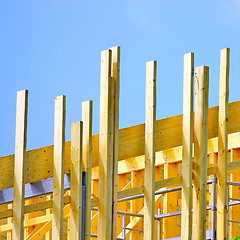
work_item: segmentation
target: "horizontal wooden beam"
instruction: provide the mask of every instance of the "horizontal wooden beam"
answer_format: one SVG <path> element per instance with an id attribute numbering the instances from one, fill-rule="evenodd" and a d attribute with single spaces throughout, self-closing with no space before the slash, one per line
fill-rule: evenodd
<path id="1" fill-rule="evenodd" d="M 52 169 L 53 171 L 53 146 L 49 146 L 29 151 L 27 151 L 26 162 L 28 169 L 26 169 L 26 174 L 25 183 L 30 183 L 53 177 Z M 163 119 L 156 121 L 156 152 L 161 151 L 180 146 L 182 145 L 182 115 L 172 117 Z M 119 161 L 139 156 L 144 155 L 144 124 L 133 126 L 119 130 Z M 0 190 L 7 188 L 13 187 L 13 171 L 14 155 L 0 157 L 0 168 L 1 172 L 0 181 Z M 229 103 L 228 135 L 240 131 L 240 101 Z M 208 138 L 210 139 L 218 136 L 218 130 L 216 127 L 218 124 L 218 107 L 213 107 L 208 109 Z M 99 135 L 94 135 L 92 141 L 92 160 L 93 167 L 97 167 L 99 160 Z M 65 147 L 65 173 L 70 173 L 71 164 L 70 153 L 71 151 L 70 142 L 66 142 Z"/>
<path id="2" fill-rule="evenodd" d="M 156 154 L 156 166 L 162 166 L 166 163 L 180 163 L 182 160 L 182 146 L 158 152 Z M 118 174 L 124 174 L 129 173 L 133 171 L 143 170 L 145 166 L 144 163 L 145 156 L 144 155 L 136 157 L 127 159 L 119 162 L 118 170 Z M 229 134 L 228 137 L 228 150 L 235 148 L 239 148 L 240 146 L 240 134 L 239 132 L 237 133 Z M 208 140 L 208 154 L 217 153 L 218 151 L 218 138 L 213 138 Z M 98 167 L 96 167 L 92 169 L 92 178 L 94 179 L 98 179 Z"/>

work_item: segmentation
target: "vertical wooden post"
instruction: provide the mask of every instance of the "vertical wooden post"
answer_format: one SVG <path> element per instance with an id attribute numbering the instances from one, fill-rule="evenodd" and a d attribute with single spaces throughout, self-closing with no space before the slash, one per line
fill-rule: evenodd
<path id="1" fill-rule="evenodd" d="M 119 96 L 120 74 L 120 48 L 121 47 L 118 46 L 111 48 L 112 52 L 112 72 L 111 76 L 113 77 L 114 85 L 113 98 L 114 96 L 113 102 L 114 100 L 113 107 L 114 107 L 113 114 L 114 114 L 113 119 L 113 150 L 113 200 L 112 198 L 113 206 L 113 214 L 112 235 L 112 239 L 116 239 L 117 235 L 117 203 L 118 181 L 118 146 L 119 124 Z"/>
<path id="2" fill-rule="evenodd" d="M 128 174 L 119 174 L 118 177 L 118 191 L 124 190 L 128 182 L 127 175 Z M 117 215 L 117 235 L 121 234 L 122 232 L 122 219 L 123 215 Z M 128 210 L 127 203 L 128 202 L 119 202 L 118 205 L 118 210 L 121 211 L 126 211 Z"/>
<path id="3" fill-rule="evenodd" d="M 156 77 L 157 61 L 147 62 L 146 71 L 146 112 L 145 119 L 146 117 L 145 124 L 145 167 L 144 190 L 144 240 L 150 239 L 154 239 L 154 221 L 155 211 L 154 213 L 155 207 L 155 149 L 156 127 Z"/>
<path id="4" fill-rule="evenodd" d="M 193 87 L 194 65 L 194 53 L 189 53 L 184 55 L 184 75 L 183 98 L 183 137 L 182 160 L 182 201 L 181 212 L 182 210 L 181 217 L 181 239 L 186 240 L 191 239 L 192 214 L 192 156 L 193 134 Z"/>
<path id="5" fill-rule="evenodd" d="M 52 238 L 55 240 L 63 240 L 63 209 L 64 187 L 64 172 L 65 150 L 65 126 L 66 104 L 66 97 L 63 95 L 55 98 L 55 112 L 54 135 L 54 148 L 53 171 L 53 208 L 52 212 L 53 216 L 52 229 Z"/>
<path id="6" fill-rule="evenodd" d="M 131 188 L 136 187 L 144 184 L 144 171 L 142 170 L 138 170 L 140 171 L 131 171 Z M 132 200 L 130 204 L 131 204 L 130 208 L 131 212 L 135 213 L 139 213 L 143 207 L 143 199 L 136 199 Z M 139 231 L 130 231 L 130 240 L 141 239 L 142 235 L 143 234 Z M 143 222 L 141 218 L 138 224 L 133 227 L 137 229 L 142 229 Z M 134 217 L 130 218 L 133 219 Z"/>
<path id="7" fill-rule="evenodd" d="M 178 236 L 177 229 L 177 216 L 174 216 L 170 218 L 164 218 L 162 222 L 163 222 L 163 239 L 173 238 L 174 237 Z M 168 193 L 164 194 L 163 203 L 163 213 L 176 212 L 177 210 L 177 205 L 178 193 L 176 192 L 171 192 L 173 193 Z M 164 179 L 170 178 L 178 175 L 178 165 L 175 163 L 165 163 L 164 166 Z M 173 187 L 175 186 L 170 186 Z"/>
<path id="8" fill-rule="evenodd" d="M 27 130 L 27 120 L 28 98 L 28 90 L 24 90 L 17 93 L 17 103 L 16 126 L 15 150 L 14 173 L 14 186 L 13 209 L 13 230 L 12 234 L 13 240 L 24 240 L 24 213 L 25 181 L 25 176 L 26 156 L 26 152 Z"/>
<path id="9" fill-rule="evenodd" d="M 229 208 L 230 212 L 229 213 L 229 219 L 239 221 L 240 219 L 240 205 L 236 205 Z M 229 239 L 231 239 L 239 235 L 239 228 L 238 224 L 234 222 L 230 222 L 229 227 Z M 229 186 L 229 194 L 231 198 L 233 198 L 240 199 L 240 194 L 239 187 L 237 186 Z M 232 162 L 240 159 L 240 149 L 238 148 L 236 149 L 231 149 L 231 153 L 230 160 Z M 240 182 L 240 176 L 238 172 L 233 172 L 235 173 L 230 174 L 230 181 L 239 182 Z"/>
<path id="10" fill-rule="evenodd" d="M 91 195 L 92 189 L 91 191 L 92 169 L 92 104 L 93 106 L 92 101 L 87 101 L 82 103 L 82 108 L 83 130 L 83 169 L 87 172 L 86 187 L 86 191 L 85 212 L 85 240 L 90 240 L 91 238 Z"/>
<path id="11" fill-rule="evenodd" d="M 11 230 L 7 232 L 7 240 L 12 240 L 12 230 Z M 8 217 L 10 218 L 7 218 L 7 224 L 11 224 L 13 220 L 12 217 Z M 7 208 L 8 210 L 13 208 L 13 204 L 11 203 L 10 202 L 7 206 Z"/>
<path id="12" fill-rule="evenodd" d="M 81 121 L 79 122 L 73 122 L 71 126 L 71 187 L 70 192 L 71 190 L 70 212 L 70 239 L 74 239 L 79 240 L 83 238 L 81 238 L 82 208 L 82 141 L 83 125 Z"/>
<path id="13" fill-rule="evenodd" d="M 98 239 L 112 239 L 112 224 L 113 218 L 112 214 L 113 184 L 113 83 L 114 85 L 113 79 L 111 76 L 111 70 L 112 50 L 109 49 L 101 52 L 101 78 L 100 111 L 100 123 L 99 146 L 99 206 L 98 204 L 99 210 L 98 233 Z"/>
<path id="14" fill-rule="evenodd" d="M 226 48 L 221 51 L 220 76 L 220 82 L 219 105 L 219 115 L 218 138 L 218 180 L 217 203 L 217 235 L 218 239 L 227 239 L 227 233 L 226 229 L 227 225 L 226 218 L 227 220 L 227 159 L 227 152 L 228 148 L 227 135 L 228 108 L 229 90 L 229 67 L 230 49 Z"/>
<path id="15" fill-rule="evenodd" d="M 207 154 L 208 124 L 208 100 L 209 78 L 209 67 L 205 66 L 196 68 L 195 93 L 195 112 L 194 135 L 194 166 L 193 189 L 193 235 L 193 240 L 199 240 L 206 239 L 206 218 L 207 196 Z"/>
<path id="16" fill-rule="evenodd" d="M 49 230 L 45 235 L 45 240 L 52 240 L 52 230 Z M 52 213 L 52 209 L 50 208 L 51 209 L 46 209 L 46 215 L 48 215 Z M 52 194 L 46 196 L 46 200 L 52 200 Z"/>

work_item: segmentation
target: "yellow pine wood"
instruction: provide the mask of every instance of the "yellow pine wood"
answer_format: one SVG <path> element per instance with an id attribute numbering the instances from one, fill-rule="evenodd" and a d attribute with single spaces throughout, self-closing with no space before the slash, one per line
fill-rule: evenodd
<path id="1" fill-rule="evenodd" d="M 82 208 L 82 164 L 83 166 L 82 152 L 83 124 L 80 120 L 80 122 L 73 122 L 71 126 L 71 157 L 72 161 L 71 174 L 71 185 L 70 192 L 71 190 L 70 212 L 70 239 L 82 240 L 81 236 Z"/>
<path id="2" fill-rule="evenodd" d="M 113 206 L 113 211 L 112 216 L 113 214 L 112 233 L 112 239 L 116 239 L 117 233 L 117 203 L 118 181 L 118 151 L 119 129 L 119 96 L 120 74 L 120 48 L 121 47 L 118 46 L 111 48 L 112 52 L 112 66 L 111 71 L 112 69 L 111 77 L 112 75 L 114 83 L 113 90 L 113 123 L 113 200 L 112 198 Z"/>
<path id="3" fill-rule="evenodd" d="M 24 90 L 17 93 L 17 102 L 16 125 L 15 149 L 14 173 L 14 185 L 13 208 L 13 219 L 12 240 L 24 240 L 24 207 L 25 185 L 25 179 L 26 157 L 26 152 L 27 130 L 27 122 L 28 100 L 28 90 Z"/>
<path id="4" fill-rule="evenodd" d="M 154 239 L 154 218 L 155 214 L 154 210 L 155 202 L 155 150 L 156 128 L 156 77 L 157 61 L 147 62 L 146 71 L 146 98 L 145 129 L 145 165 L 144 188 L 144 240 L 150 239 Z"/>
<path id="5" fill-rule="evenodd" d="M 48 231 L 45 235 L 45 240 L 52 240 L 52 230 Z M 49 209 L 46 209 L 46 215 L 48 215 L 52 213 L 52 211 L 49 207 Z M 47 202 L 49 200 L 52 200 L 52 194 L 48 195 L 46 197 Z"/>
<path id="6" fill-rule="evenodd" d="M 55 240 L 63 240 L 63 206 L 64 200 L 63 202 L 64 196 L 64 169 L 65 147 L 65 129 L 66 107 L 66 97 L 63 95 L 55 98 L 55 111 L 54 134 L 54 150 L 53 173 L 53 208 L 52 213 L 53 217 L 52 226 L 52 238 Z"/>
<path id="7" fill-rule="evenodd" d="M 209 68 L 206 66 L 196 67 L 195 90 L 195 102 L 194 137 L 194 165 L 193 188 L 193 231 L 192 235 L 194 240 L 199 240 L 206 239 L 206 217 L 207 195 L 207 147 L 208 125 L 208 100 L 209 78 Z"/>
<path id="8" fill-rule="evenodd" d="M 219 239 L 227 239 L 227 227 L 226 223 L 227 211 L 227 157 L 228 142 L 227 140 L 228 110 L 229 88 L 229 71 L 230 49 L 226 48 L 221 51 L 220 74 L 220 82 L 219 105 L 219 114 L 218 137 L 218 180 L 217 203 L 217 235 Z"/>
<path id="9" fill-rule="evenodd" d="M 177 216 L 173 216 L 175 217 L 168 218 L 164 218 L 162 222 L 163 222 L 163 239 L 166 239 L 179 236 L 178 235 L 177 228 Z M 168 193 L 164 194 L 163 203 L 163 213 L 175 212 L 177 211 L 177 207 L 178 193 L 176 192 L 171 192 L 173 193 Z M 164 178 L 165 180 L 171 178 L 176 178 L 176 177 L 178 173 L 178 165 L 176 164 L 165 164 L 164 167 Z"/>
<path id="10" fill-rule="evenodd" d="M 194 53 L 189 53 L 184 55 L 184 75 L 183 98 L 183 135 L 182 158 L 182 203 L 181 212 L 182 210 L 181 219 L 181 239 L 186 240 L 191 239 L 192 214 L 192 157 L 193 135 L 193 88 L 194 66 Z"/>
<path id="11" fill-rule="evenodd" d="M 132 171 L 131 174 L 131 187 L 133 188 L 141 185 L 144 184 L 144 171 L 142 170 L 138 171 Z M 130 202 L 130 212 L 136 213 L 140 212 L 143 207 L 143 199 L 135 199 Z M 130 234 L 130 240 L 141 239 L 142 235 L 143 234 L 139 231 L 131 231 Z M 143 218 L 139 219 L 139 223 L 133 228 L 139 229 L 143 229 Z M 135 217 L 130 217 L 131 222 L 134 218 Z"/>
<path id="12" fill-rule="evenodd" d="M 29 183 L 39 181 L 48 178 L 53 177 L 53 145 L 33 150 L 27 152 L 26 156 L 28 167 L 26 170 L 26 176 L 25 183 Z M 180 146 L 182 145 L 182 115 L 176 116 L 156 121 L 156 151 L 161 151 Z M 119 130 L 119 161 L 139 156 L 144 155 L 144 124 L 133 126 Z M 13 187 L 13 177 L 14 155 L 10 155 L 0 158 L 1 167 L 2 171 L 0 177 L 0 190 L 7 188 Z M 235 133 L 240 131 L 240 101 L 237 102 L 229 103 L 228 134 Z M 208 140 L 217 137 L 218 131 L 216 127 L 218 123 L 218 107 L 209 108 L 208 119 Z M 92 166 L 95 167 L 99 166 L 99 135 L 94 135 L 92 139 Z M 71 165 L 71 158 L 70 154 L 71 150 L 71 143 L 66 141 L 65 147 L 66 151 L 65 162 L 65 173 L 70 173 Z"/>
<path id="13" fill-rule="evenodd" d="M 119 174 L 118 177 L 118 190 L 120 191 L 126 189 L 128 189 L 130 187 L 129 184 L 128 183 L 127 174 Z M 122 230 L 122 215 L 118 214 L 117 217 L 117 233 L 118 235 L 121 234 Z M 118 205 L 118 211 L 128 211 L 127 202 L 119 202 Z M 129 187 L 127 187 L 128 185 Z"/>
<path id="14" fill-rule="evenodd" d="M 112 50 L 107 50 L 101 52 L 101 81 L 100 104 L 100 124 L 99 147 L 99 201 L 98 205 L 99 209 L 98 226 L 98 239 L 111 239 L 112 235 L 112 223 L 113 219 L 112 212 L 113 182 L 113 83 L 114 85 L 113 79 L 111 76 L 111 70 Z"/>
<path id="15" fill-rule="evenodd" d="M 8 231 L 7 234 L 7 240 L 12 240 L 12 231 Z M 12 217 L 9 217 L 7 220 L 7 224 L 12 224 Z M 13 205 L 12 203 L 8 204 L 7 210 L 8 208 L 8 210 L 12 209 Z"/>
<path id="16" fill-rule="evenodd" d="M 82 103 L 82 109 L 83 131 L 83 168 L 86 172 L 87 173 L 86 186 L 86 190 L 85 211 L 85 240 L 90 240 L 91 234 L 91 195 L 92 191 L 91 187 L 92 183 L 91 184 L 92 176 L 92 114 L 93 102 L 91 101 L 87 101 Z"/>
<path id="17" fill-rule="evenodd" d="M 233 220 L 240 221 L 240 214 L 239 216 L 240 210 L 240 205 L 235 205 L 237 206 L 231 207 L 230 206 L 229 219 Z M 239 235 L 239 227 L 237 223 L 231 223 L 230 221 L 229 226 L 229 239 L 233 238 L 238 235 Z M 229 197 L 234 198 L 240 199 L 240 194 L 239 187 L 235 186 L 229 186 Z M 230 161 L 233 162 L 240 159 L 240 150 L 239 148 L 237 149 L 233 149 L 231 150 Z M 238 172 L 231 174 L 230 175 L 230 181 L 239 182 L 240 182 L 240 180 L 239 169 Z"/>

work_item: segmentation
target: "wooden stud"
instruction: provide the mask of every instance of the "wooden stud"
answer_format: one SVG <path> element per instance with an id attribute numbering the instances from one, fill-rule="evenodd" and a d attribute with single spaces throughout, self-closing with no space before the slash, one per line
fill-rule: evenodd
<path id="1" fill-rule="evenodd" d="M 113 196 L 113 200 L 112 198 L 113 206 L 113 212 L 112 235 L 112 239 L 116 239 L 117 233 L 117 203 L 118 181 L 118 149 L 119 127 L 119 96 L 120 74 L 120 48 L 121 47 L 118 46 L 111 48 L 112 52 L 112 73 L 111 75 L 113 79 L 114 83 L 113 99 L 114 103 L 113 104 L 113 115 L 114 113 L 113 120 Z"/>
<path id="2" fill-rule="evenodd" d="M 219 105 L 219 114 L 218 137 L 218 180 L 217 203 L 217 233 L 218 239 L 227 239 L 227 221 L 226 223 L 227 215 L 227 157 L 228 141 L 227 136 L 228 110 L 229 88 L 229 69 L 230 49 L 226 48 L 221 51 L 220 76 L 220 82 Z"/>
<path id="3" fill-rule="evenodd" d="M 52 230 L 48 231 L 45 235 L 45 240 L 52 240 Z M 50 209 L 46 209 L 46 215 L 50 215 L 52 212 L 53 211 L 49 208 Z M 49 200 L 52 200 L 52 194 L 48 195 L 46 197 L 47 202 Z"/>
<path id="4" fill-rule="evenodd" d="M 118 191 L 124 190 L 124 189 L 128 189 L 129 187 L 127 188 L 127 186 L 129 186 L 128 180 L 127 178 L 127 174 L 119 174 L 118 177 Z M 123 215 L 118 214 L 117 217 L 118 222 L 117 223 L 117 233 L 118 235 L 122 233 L 122 217 Z M 118 211 L 128 211 L 127 202 L 119 202 L 118 205 Z"/>
<path id="5" fill-rule="evenodd" d="M 142 170 L 138 171 L 132 171 L 131 174 L 131 187 L 133 188 L 141 185 L 144 184 L 144 171 Z M 144 206 L 143 205 L 143 199 L 135 199 L 130 202 L 131 206 L 130 207 L 130 212 L 137 213 L 139 213 Z M 130 240 L 141 239 L 142 235 L 143 234 L 139 231 L 131 231 L 130 234 Z M 142 229 L 143 227 L 143 219 L 139 219 L 139 223 L 134 226 L 134 228 L 138 229 Z M 135 218 L 134 217 L 130 217 L 131 221 Z"/>
<path id="6" fill-rule="evenodd" d="M 101 52 L 101 78 L 100 119 L 99 149 L 99 209 L 98 232 L 98 239 L 112 239 L 112 223 L 113 219 L 112 212 L 113 180 L 113 86 L 114 84 L 113 79 L 111 76 L 111 68 L 112 50 L 107 50 Z"/>
<path id="7" fill-rule="evenodd" d="M 164 218 L 162 222 L 163 222 L 163 239 L 166 239 L 178 236 L 177 229 L 177 216 L 173 216 L 175 217 L 168 218 Z M 168 193 L 164 194 L 163 203 L 163 213 L 176 212 L 177 210 L 177 205 L 178 193 L 176 192 L 171 192 L 173 193 Z M 166 163 L 168 164 L 164 164 L 164 179 L 168 179 L 177 176 L 178 172 L 178 165 L 176 164 L 170 164 Z"/>
<path id="8" fill-rule="evenodd" d="M 154 239 L 154 233 L 155 201 L 155 149 L 156 127 L 156 77 L 157 61 L 147 62 L 146 71 L 146 112 L 145 119 L 146 117 L 145 124 L 145 167 L 144 188 L 144 239 Z"/>
<path id="9" fill-rule="evenodd" d="M 83 162 L 82 155 L 82 143 L 83 125 L 81 121 L 79 122 L 73 122 L 71 126 L 71 157 L 72 161 L 71 174 L 71 187 L 70 192 L 71 190 L 70 212 L 70 239 L 72 239 L 81 240 L 82 212 L 82 160 Z"/>
<path id="10" fill-rule="evenodd" d="M 26 153 L 27 131 L 27 121 L 28 99 L 28 90 L 24 90 L 17 93 L 17 103 L 16 126 L 16 132 L 15 151 L 14 174 L 14 186 L 13 209 L 13 227 L 12 234 L 13 240 L 24 240 L 24 208 L 25 186 L 25 177 L 26 157 Z"/>
<path id="11" fill-rule="evenodd" d="M 237 221 L 240 221 L 240 205 L 236 205 L 229 208 L 229 219 Z M 229 239 L 231 239 L 239 235 L 239 228 L 238 224 L 234 222 L 230 222 L 229 225 Z M 238 186 L 229 186 L 229 196 L 232 198 L 240 199 L 240 190 Z M 230 161 L 233 162 L 240 159 L 240 150 L 239 148 L 237 149 L 233 149 L 231 150 L 231 154 Z M 231 174 L 230 175 L 230 181 L 239 182 L 240 182 L 240 178 L 239 169 L 238 172 Z"/>
<path id="12" fill-rule="evenodd" d="M 37 203 L 38 203 L 38 198 L 33 198 L 31 199 L 26 199 L 25 202 L 25 206 L 27 205 L 31 205 Z M 31 219 L 36 217 L 38 216 L 38 212 L 33 212 L 31 213 L 25 214 L 25 220 Z M 33 231 L 35 226 L 29 226 L 31 227 L 26 227 L 25 230 L 25 236 L 27 236 Z"/>
<path id="13" fill-rule="evenodd" d="M 12 240 L 12 230 L 11 230 L 7 232 L 7 240 Z M 12 224 L 13 219 L 11 218 L 13 217 L 9 217 L 7 220 L 7 224 Z M 8 210 L 12 209 L 13 205 L 11 202 L 10 205 L 9 203 L 7 209 L 8 207 Z"/>
<path id="14" fill-rule="evenodd" d="M 64 188 L 64 171 L 65 149 L 65 126 L 66 104 L 66 97 L 63 95 L 55 98 L 55 112 L 54 135 L 54 151 L 53 174 L 53 208 L 52 213 L 53 217 L 52 226 L 52 238 L 55 240 L 63 240 L 63 210 Z"/>
<path id="15" fill-rule="evenodd" d="M 82 108 L 83 130 L 83 170 L 86 171 L 87 175 L 86 184 L 86 190 L 85 211 L 85 240 L 90 240 L 91 236 L 91 195 L 92 191 L 91 187 L 92 173 L 92 108 L 93 102 L 91 101 L 87 101 L 82 103 Z"/>
<path id="16" fill-rule="evenodd" d="M 194 134 L 194 162 L 193 193 L 193 235 L 193 240 L 199 240 L 206 239 L 206 218 L 207 196 L 207 149 L 208 127 L 208 99 L 209 77 L 209 68 L 206 66 L 196 67 L 195 92 L 195 111 Z"/>
<path id="17" fill-rule="evenodd" d="M 193 88 L 194 66 L 194 53 L 189 53 L 184 55 L 184 75 L 183 98 L 183 136 L 182 159 L 182 203 L 181 212 L 182 210 L 181 219 L 181 239 L 186 240 L 191 239 L 192 214 L 192 157 L 193 135 Z"/>

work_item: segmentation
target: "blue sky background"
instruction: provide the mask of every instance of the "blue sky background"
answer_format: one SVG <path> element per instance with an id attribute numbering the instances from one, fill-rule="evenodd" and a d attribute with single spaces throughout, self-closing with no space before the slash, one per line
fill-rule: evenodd
<path id="1" fill-rule="evenodd" d="M 183 55 L 191 51 L 195 53 L 195 66 L 206 65 L 210 66 L 210 81 L 209 106 L 218 106 L 220 49 L 227 47 L 231 47 L 230 92 L 230 101 L 240 100 L 239 86 L 240 66 L 240 0 L 197 1 L 175 0 L 147 1 L 90 1 L 0 1 L 0 79 L 1 83 L 0 106 L 1 110 L 0 125 L 0 156 L 14 153 L 16 98 L 16 91 L 24 89 L 29 89 L 28 136 L 27 150 L 53 144 L 54 108 L 54 98 L 59 95 L 65 94 L 67 98 L 66 140 L 70 140 L 70 128 L 71 122 L 81 120 L 81 102 L 90 99 L 94 100 L 93 131 L 95 135 L 99 130 L 100 70 L 100 51 L 117 45 L 121 46 L 120 122 L 120 128 L 143 123 L 145 118 L 145 61 L 158 60 L 157 85 L 157 119 L 164 118 L 182 113 Z"/>

